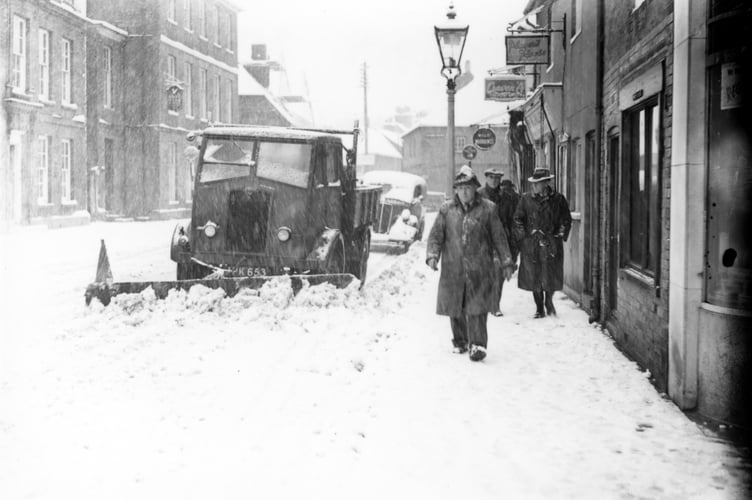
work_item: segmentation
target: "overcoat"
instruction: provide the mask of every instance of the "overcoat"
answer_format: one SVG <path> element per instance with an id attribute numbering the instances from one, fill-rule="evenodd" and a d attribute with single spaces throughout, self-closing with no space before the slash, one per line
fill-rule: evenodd
<path id="1" fill-rule="evenodd" d="M 513 217 L 514 227 L 514 234 L 520 248 L 520 267 L 518 275 L 518 288 L 530 291 L 548 291 L 561 290 L 563 286 L 563 241 L 567 240 L 571 226 L 571 216 L 567 201 L 564 196 L 549 187 L 539 196 L 530 192 L 524 193 L 521 197 Z"/>
<path id="2" fill-rule="evenodd" d="M 513 261 L 516 262 L 519 251 L 516 239 L 512 234 L 514 225 L 513 222 L 513 217 L 520 198 L 520 195 L 510 186 L 501 185 L 500 198 L 498 203 L 499 209 L 499 215 L 503 225 L 507 232 L 508 239 Z"/>
<path id="3" fill-rule="evenodd" d="M 513 266 L 506 236 L 496 210 L 496 206 L 476 193 L 475 197 L 468 205 L 467 211 L 456 196 L 441 207 L 428 237 L 427 254 L 427 261 L 432 258 L 442 261 L 437 302 L 437 314 L 453 317 L 460 317 L 464 315 L 476 315 L 495 312 L 498 308 L 498 303 L 491 291 L 494 283 L 493 262 L 495 252 L 503 266 Z"/>

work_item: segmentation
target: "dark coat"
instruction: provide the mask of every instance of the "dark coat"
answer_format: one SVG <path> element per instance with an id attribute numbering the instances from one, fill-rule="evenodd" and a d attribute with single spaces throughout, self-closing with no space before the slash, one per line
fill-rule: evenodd
<path id="1" fill-rule="evenodd" d="M 499 209 L 499 215 L 503 225 L 507 233 L 510 249 L 513 261 L 516 262 L 519 251 L 516 239 L 512 236 L 514 225 L 513 219 L 520 197 L 511 185 L 506 185 L 502 184 L 500 194 L 500 198 L 498 203 Z"/>
<path id="2" fill-rule="evenodd" d="M 503 266 L 513 266 L 506 236 L 497 214 L 495 205 L 477 194 L 466 212 L 456 195 L 453 200 L 447 202 L 441 207 L 428 238 L 427 253 L 427 261 L 432 258 L 441 259 L 441 271 L 437 303 L 437 314 L 455 317 L 495 312 L 499 307 L 492 291 L 494 280 L 493 266 L 494 252 L 498 255 Z"/>
<path id="3" fill-rule="evenodd" d="M 561 290 L 563 286 L 563 241 L 567 240 L 571 226 L 571 216 L 567 201 L 564 196 L 549 187 L 545 192 L 538 196 L 530 192 L 523 194 L 514 213 L 514 235 L 520 247 L 520 267 L 518 277 L 518 288 L 531 291 L 548 291 Z"/>

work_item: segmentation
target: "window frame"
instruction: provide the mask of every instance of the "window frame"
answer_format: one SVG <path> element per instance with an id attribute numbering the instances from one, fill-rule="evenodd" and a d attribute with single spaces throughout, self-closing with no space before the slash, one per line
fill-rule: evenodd
<path id="1" fill-rule="evenodd" d="M 206 39 L 208 30 L 208 13 L 207 9 L 206 0 L 199 0 L 199 37 Z"/>
<path id="2" fill-rule="evenodd" d="M 183 23 L 185 31 L 193 32 L 192 13 L 192 0 L 184 0 L 183 9 L 183 17 L 184 15 Z"/>
<path id="3" fill-rule="evenodd" d="M 49 101 L 50 97 L 50 49 L 51 35 L 50 31 L 42 28 L 40 28 L 38 32 L 39 39 L 38 42 L 38 54 L 40 70 L 39 79 L 39 90 L 38 95 L 39 99 Z"/>
<path id="4" fill-rule="evenodd" d="M 37 141 L 37 154 L 38 158 L 37 171 L 37 205 L 50 205 L 49 175 L 50 161 L 49 157 L 51 137 L 44 135 L 39 135 Z"/>
<path id="5" fill-rule="evenodd" d="M 661 111 L 662 95 L 659 93 L 624 111 L 622 115 L 622 139 L 621 178 L 622 186 L 621 193 L 622 223 L 621 267 L 627 267 L 654 280 L 657 287 L 660 277 L 662 234 L 663 236 L 662 195 L 663 142 L 662 131 L 662 123 L 663 117 Z"/>
<path id="6" fill-rule="evenodd" d="M 208 90 L 208 70 L 203 67 L 200 71 L 200 85 L 201 89 L 200 116 L 201 119 L 206 120 L 208 119 L 208 103 L 209 99 Z"/>
<path id="7" fill-rule="evenodd" d="M 63 37 L 61 40 L 61 102 L 64 104 L 73 104 L 72 77 L 72 63 L 73 55 L 72 40 Z"/>
<path id="8" fill-rule="evenodd" d="M 176 18 L 177 6 L 177 0 L 168 0 L 167 7 L 167 20 L 173 24 L 177 24 Z"/>
<path id="9" fill-rule="evenodd" d="M 61 160 L 61 203 L 70 203 L 74 201 L 72 194 L 72 169 L 73 145 L 71 139 L 62 139 L 60 143 L 61 147 L 60 156 Z"/>
<path id="10" fill-rule="evenodd" d="M 582 0 L 571 0 L 571 17 L 570 46 L 577 39 L 582 30 Z"/>
<path id="11" fill-rule="evenodd" d="M 221 115 L 220 115 L 222 107 L 221 106 L 221 78 L 219 75 L 215 75 L 214 82 L 214 91 L 215 89 L 213 106 L 212 121 L 216 123 L 221 123 Z"/>
<path id="12" fill-rule="evenodd" d="M 13 15 L 13 31 L 11 43 L 11 55 L 12 59 L 11 72 L 12 90 L 15 92 L 25 94 L 27 85 L 28 59 L 28 23 L 26 19 L 17 15 Z"/>
<path id="13" fill-rule="evenodd" d="M 455 138 L 455 143 L 454 145 L 455 149 L 455 153 L 462 153 L 464 148 L 467 144 L 467 138 L 463 135 L 456 135 Z"/>
<path id="14" fill-rule="evenodd" d="M 193 65 L 187 61 L 184 64 L 184 98 L 185 116 L 188 118 L 194 118 L 193 111 Z"/>
<path id="15" fill-rule="evenodd" d="M 104 107 L 109 109 L 113 108 L 112 92 L 113 88 L 112 61 L 112 48 L 109 46 L 103 46 L 103 53 L 104 77 Z"/>

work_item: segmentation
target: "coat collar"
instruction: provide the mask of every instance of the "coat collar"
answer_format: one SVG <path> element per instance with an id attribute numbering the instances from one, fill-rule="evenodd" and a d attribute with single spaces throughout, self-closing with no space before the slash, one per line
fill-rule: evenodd
<path id="1" fill-rule="evenodd" d="M 476 191 L 474 198 L 468 203 L 468 208 L 466 212 L 468 212 L 480 204 L 480 200 L 482 199 L 481 195 Z M 464 213 L 465 211 L 464 207 L 457 194 L 454 194 L 454 202 L 455 206 L 459 207 Z"/>

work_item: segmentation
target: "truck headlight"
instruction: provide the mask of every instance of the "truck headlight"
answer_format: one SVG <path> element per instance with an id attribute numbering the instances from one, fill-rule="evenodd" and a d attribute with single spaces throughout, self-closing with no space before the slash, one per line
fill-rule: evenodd
<path id="1" fill-rule="evenodd" d="M 281 242 L 285 242 L 289 240 L 291 236 L 291 231 L 289 228 L 285 227 L 280 227 L 277 232 L 277 236 L 278 238 Z"/>
<path id="2" fill-rule="evenodd" d="M 212 238 L 216 235 L 218 227 L 219 226 L 215 223 L 211 221 L 207 221 L 205 225 L 198 227 L 199 230 L 203 230 L 205 234 L 208 238 Z"/>

